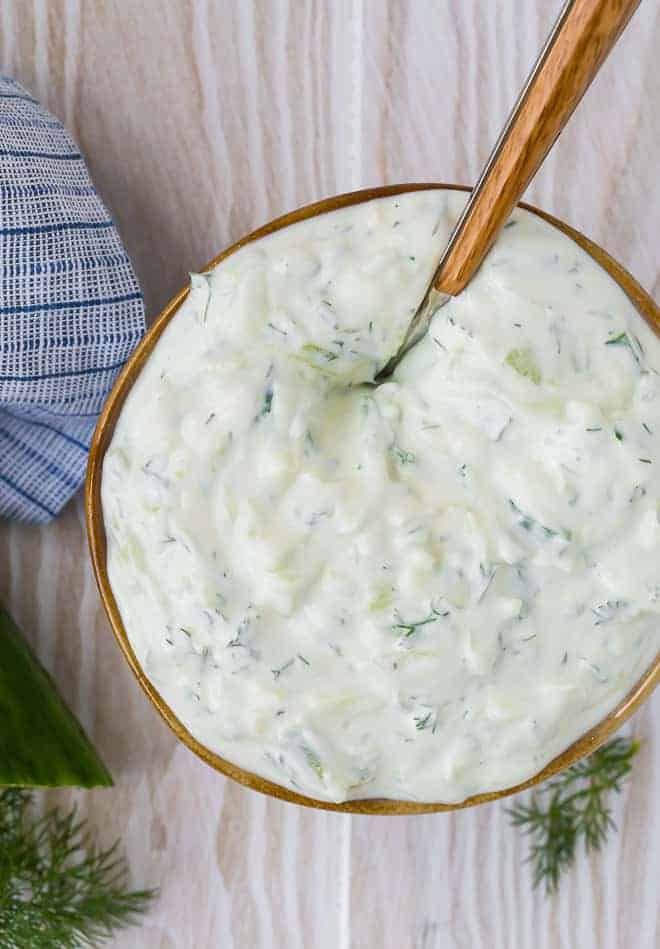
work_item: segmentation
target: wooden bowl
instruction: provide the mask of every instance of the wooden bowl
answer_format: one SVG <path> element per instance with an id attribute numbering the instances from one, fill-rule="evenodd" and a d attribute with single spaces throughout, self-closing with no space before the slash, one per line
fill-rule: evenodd
<path id="1" fill-rule="evenodd" d="M 266 794 L 294 803 L 331 811 L 381 815 L 399 815 L 449 811 L 491 801 L 529 788 L 545 780 L 596 749 L 638 708 L 660 681 L 660 654 L 614 711 L 555 758 L 532 779 L 507 789 L 479 794 L 458 803 L 422 803 L 389 799 L 363 799 L 337 804 L 304 796 L 238 767 L 203 746 L 185 728 L 144 673 L 129 642 L 108 577 L 106 539 L 101 501 L 101 485 L 103 461 L 126 397 L 165 328 L 181 306 L 190 288 L 186 286 L 167 305 L 157 318 L 120 374 L 101 415 L 91 444 L 86 484 L 86 515 L 89 544 L 95 575 L 103 603 L 119 646 L 143 690 L 177 737 L 209 765 L 244 785 Z M 468 191 L 464 186 L 437 184 L 406 184 L 364 190 L 332 197 L 296 210 L 269 223 L 238 241 L 212 260 L 205 269 L 210 269 L 243 246 L 296 222 L 340 208 L 377 198 L 418 190 L 445 188 Z M 570 237 L 610 274 L 628 296 L 644 319 L 660 334 L 660 309 L 629 273 L 603 250 L 577 231 L 550 215 L 526 204 L 520 204 L 524 208 L 546 220 Z"/>

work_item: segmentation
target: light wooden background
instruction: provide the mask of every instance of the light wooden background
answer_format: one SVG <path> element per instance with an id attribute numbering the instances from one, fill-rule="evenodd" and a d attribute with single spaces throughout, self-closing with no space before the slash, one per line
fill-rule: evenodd
<path id="1" fill-rule="evenodd" d="M 357 187 L 409 180 L 473 181 L 559 6 L 557 0 L 102 0 L 3 0 L 0 4 L 0 67 L 23 82 L 69 125 L 89 159 L 93 177 L 114 212 L 144 288 L 151 316 L 201 264 L 242 233 L 299 204 Z M 43 530 L 0 524 L 0 590 L 108 761 L 118 783 L 113 791 L 72 795 L 106 840 L 124 837 L 136 884 L 160 884 L 161 898 L 142 928 L 124 933 L 112 944 L 123 949 L 205 949 L 209 947 L 311 949 L 654 949 L 660 945 L 660 694 L 636 716 L 633 728 L 644 741 L 633 782 L 615 808 L 620 831 L 599 859 L 581 859 L 553 901 L 531 891 L 522 845 L 499 804 L 452 816 L 372 818 L 316 813 L 266 799 L 215 774 L 175 741 L 137 688 L 111 639 L 88 564 L 80 499 L 53 525 Z M 530 190 L 529 199 L 580 228 L 622 260 L 649 290 L 660 296 L 660 3 L 647 0 Z"/>

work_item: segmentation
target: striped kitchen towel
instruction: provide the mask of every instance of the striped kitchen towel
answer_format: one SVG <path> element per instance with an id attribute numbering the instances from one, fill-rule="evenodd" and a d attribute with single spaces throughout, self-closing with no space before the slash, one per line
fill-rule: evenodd
<path id="1" fill-rule="evenodd" d="M 16 82 L 0 75 L 0 517 L 44 523 L 57 514 L 84 480 L 88 447 L 99 411 L 120 369 L 144 332 L 143 299 L 133 270 L 110 216 L 91 181 L 82 154 L 60 123 Z"/>

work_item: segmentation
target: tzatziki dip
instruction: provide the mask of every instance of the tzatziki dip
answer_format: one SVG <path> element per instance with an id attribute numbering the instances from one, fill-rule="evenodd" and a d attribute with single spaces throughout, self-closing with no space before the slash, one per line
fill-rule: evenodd
<path id="1" fill-rule="evenodd" d="M 425 190 L 368 201 L 302 221 L 240 248 L 207 274 L 192 275 L 190 293 L 160 338 L 125 401 L 103 465 L 102 495 L 109 580 L 131 645 L 146 675 L 180 721 L 201 744 L 238 766 L 313 798 L 331 801 L 379 797 L 429 802 L 455 802 L 527 780 L 617 705 L 652 662 L 660 647 L 660 343 L 610 276 L 568 237 L 532 213 L 517 209 L 472 283 L 436 313 L 427 334 L 383 384 L 374 385 L 375 375 L 397 350 L 466 198 L 460 191 Z"/>

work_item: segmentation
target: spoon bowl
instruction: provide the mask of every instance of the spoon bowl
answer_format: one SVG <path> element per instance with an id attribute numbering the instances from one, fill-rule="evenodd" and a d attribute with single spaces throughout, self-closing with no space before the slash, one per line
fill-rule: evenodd
<path id="1" fill-rule="evenodd" d="M 389 799 L 360 799 L 337 804 L 304 796 L 243 769 L 216 754 L 196 740 L 178 719 L 142 669 L 129 641 L 110 583 L 107 567 L 107 544 L 101 499 L 103 462 L 126 398 L 168 324 L 173 319 L 189 292 L 187 285 L 167 305 L 157 318 L 119 376 L 100 418 L 91 444 L 87 476 L 85 504 L 89 546 L 98 588 L 113 632 L 124 656 L 145 693 L 177 737 L 211 767 L 250 788 L 292 803 L 345 813 L 402 815 L 449 811 L 484 803 L 519 792 L 542 782 L 595 750 L 641 705 L 660 681 L 660 654 L 615 709 L 528 781 L 509 788 L 481 793 L 458 803 L 420 802 Z M 442 184 L 408 184 L 383 187 L 338 195 L 296 210 L 267 224 L 233 244 L 210 262 L 204 269 L 209 270 L 242 247 L 291 224 L 351 205 L 387 196 L 435 188 L 470 191 L 468 187 Z M 596 244 L 555 217 L 526 204 L 520 206 L 549 222 L 573 240 L 605 269 L 631 300 L 641 317 L 660 335 L 660 309 L 628 272 Z"/>

